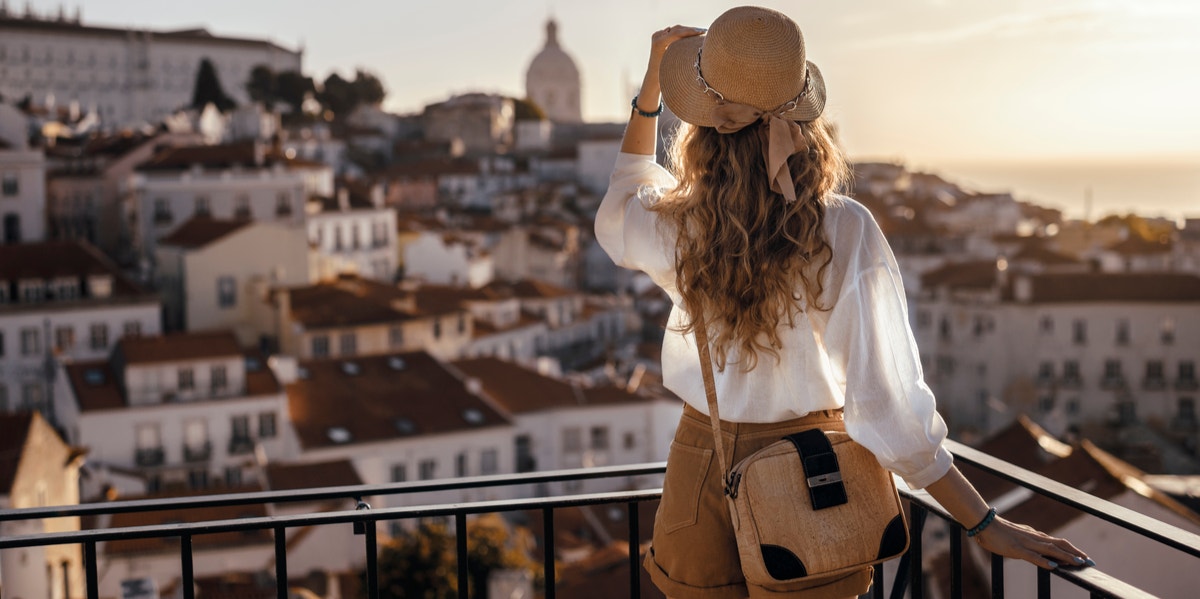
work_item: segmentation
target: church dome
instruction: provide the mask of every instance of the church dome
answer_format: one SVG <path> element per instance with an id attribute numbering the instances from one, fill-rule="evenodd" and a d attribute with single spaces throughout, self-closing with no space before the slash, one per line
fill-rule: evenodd
<path id="1" fill-rule="evenodd" d="M 580 75 L 575 62 L 560 45 L 558 39 L 556 22 L 552 19 L 546 23 L 546 42 L 544 47 L 531 61 L 526 74 L 526 92 L 528 97 L 542 108 L 551 120 L 563 122 L 581 122 Z"/>

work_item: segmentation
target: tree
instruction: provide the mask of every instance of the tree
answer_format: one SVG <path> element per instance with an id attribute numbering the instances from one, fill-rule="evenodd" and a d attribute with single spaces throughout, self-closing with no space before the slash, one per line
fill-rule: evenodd
<path id="1" fill-rule="evenodd" d="M 236 102 L 224 92 L 214 66 L 208 58 L 204 58 L 200 63 L 195 82 L 192 99 L 191 107 L 201 111 L 209 103 L 213 103 L 220 112 L 226 112 L 237 106 Z"/>
<path id="2" fill-rule="evenodd" d="M 386 92 L 380 80 L 374 75 L 366 71 L 358 69 L 353 80 L 345 79 L 335 72 L 330 75 L 324 82 L 317 98 L 325 108 L 331 111 L 340 119 L 344 119 L 359 106 L 363 104 L 379 104 L 386 96 Z"/>
<path id="3" fill-rule="evenodd" d="M 300 112 L 307 94 L 315 92 L 315 86 L 311 77 L 307 77 L 298 72 L 289 70 L 276 73 L 266 65 L 257 65 L 253 69 L 249 80 L 246 84 L 246 89 L 252 100 L 263 103 L 269 108 L 280 102 L 288 104 L 294 112 Z"/>
<path id="4" fill-rule="evenodd" d="M 514 114 L 515 120 L 546 120 L 547 116 L 542 108 L 532 100 L 528 98 L 513 98 L 514 106 Z"/>
<path id="5" fill-rule="evenodd" d="M 262 103 L 269 106 L 276 100 L 277 89 L 278 85 L 275 73 L 268 65 L 260 64 L 254 67 L 251 72 L 249 81 L 245 85 L 248 94 L 252 101 Z"/>
<path id="6" fill-rule="evenodd" d="M 414 533 L 397 536 L 383 545 L 378 559 L 380 596 L 386 599 L 414 598 L 431 599 L 451 599 L 457 596 L 457 572 L 456 541 L 443 524 L 422 522 Z M 519 569 L 531 571 L 540 579 L 541 575 L 539 564 L 528 555 L 527 546 L 528 532 L 520 528 L 514 535 L 499 514 L 487 514 L 471 520 L 467 526 L 469 596 L 478 599 L 487 599 L 487 581 L 491 571 L 499 569 Z"/>

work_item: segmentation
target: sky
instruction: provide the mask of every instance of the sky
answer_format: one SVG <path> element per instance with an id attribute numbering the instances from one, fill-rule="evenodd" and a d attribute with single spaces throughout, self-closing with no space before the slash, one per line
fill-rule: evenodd
<path id="1" fill-rule="evenodd" d="M 852 157 L 904 161 L 920 165 L 953 162 L 1118 161 L 1200 163 L 1200 2 L 1189 0 L 801 0 L 780 2 L 760 2 L 789 14 L 804 30 L 810 59 L 822 68 L 829 94 L 828 108 Z M 167 2 L 155 0 L 78 0 L 64 4 L 69 15 L 80 5 L 84 23 L 166 29 L 204 26 L 216 34 L 270 39 L 288 48 L 304 47 L 304 70 L 321 80 L 335 70 L 349 76 L 357 66 L 379 75 L 389 92 L 385 108 L 409 113 L 460 92 L 483 91 L 523 96 L 525 69 L 544 43 L 546 18 L 557 18 L 561 43 L 583 74 L 583 116 L 590 121 L 624 121 L 633 84 L 642 78 L 652 31 L 675 23 L 706 26 L 733 3 L 710 0 L 612 0 L 586 2 L 558 0 L 339 0 L 335 2 L 242 0 Z M 59 2 L 32 0 L 33 10 L 58 12 Z M 24 0 L 7 0 L 11 9 L 23 9 Z"/>

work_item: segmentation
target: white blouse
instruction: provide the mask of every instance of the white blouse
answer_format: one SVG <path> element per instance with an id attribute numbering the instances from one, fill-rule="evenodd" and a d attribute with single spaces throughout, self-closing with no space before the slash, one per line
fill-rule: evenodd
<path id="1" fill-rule="evenodd" d="M 768 354 L 760 354 L 757 368 L 747 372 L 738 366 L 739 348 L 728 347 L 728 367 L 722 372 L 714 372 L 722 419 L 737 422 L 775 422 L 799 417 L 813 411 L 845 407 L 845 425 L 850 436 L 873 452 L 886 468 L 902 476 L 911 488 L 922 488 L 942 477 L 952 465 L 952 455 L 941 445 L 948 431 L 936 408 L 933 394 L 924 382 L 916 344 L 910 328 L 901 277 L 892 252 L 871 213 L 855 200 L 839 196 L 826 210 L 824 229 L 834 259 L 827 270 L 823 302 L 834 301 L 831 311 L 811 310 L 812 320 L 797 317 L 794 328 L 781 323 L 780 337 L 783 344 L 778 362 Z M 643 271 L 670 296 L 674 304 L 662 344 L 663 383 L 697 411 L 709 413 L 694 338 L 675 331 L 687 318 L 675 285 L 675 235 L 672 227 L 647 208 L 677 181 L 653 160 L 655 156 L 621 153 L 596 218 L 596 239 L 617 265 Z"/>

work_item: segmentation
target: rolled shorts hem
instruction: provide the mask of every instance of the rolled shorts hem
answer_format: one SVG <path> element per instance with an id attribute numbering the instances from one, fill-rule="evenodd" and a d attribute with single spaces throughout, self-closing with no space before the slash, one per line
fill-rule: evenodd
<path id="1" fill-rule="evenodd" d="M 737 582 L 725 585 L 709 587 L 697 587 L 672 579 L 655 561 L 652 547 L 646 554 L 643 563 L 643 567 L 649 574 L 653 582 L 668 598 L 675 599 L 745 599 L 747 590 L 744 582 Z"/>

